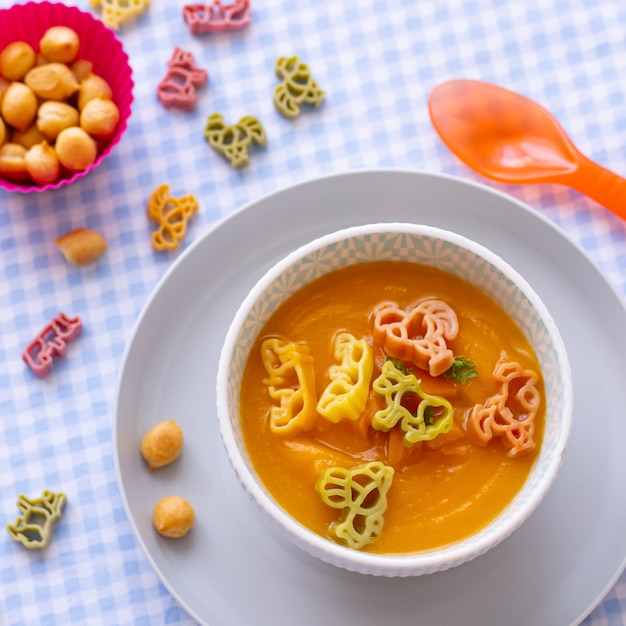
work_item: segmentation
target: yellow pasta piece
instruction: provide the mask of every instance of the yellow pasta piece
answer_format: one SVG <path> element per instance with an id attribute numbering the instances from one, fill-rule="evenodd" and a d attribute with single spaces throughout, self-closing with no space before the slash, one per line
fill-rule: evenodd
<path id="1" fill-rule="evenodd" d="M 337 541 L 351 548 L 358 550 L 376 541 L 382 530 L 384 522 L 384 516 L 387 506 L 387 493 L 393 481 L 394 469 L 378 461 L 374 461 L 349 469 L 334 467 L 323 472 L 316 485 L 316 490 L 326 505 L 343 510 L 340 519 L 332 525 L 331 532 Z"/>
<path id="2" fill-rule="evenodd" d="M 314 425 L 317 418 L 314 362 L 306 345 L 293 343 L 281 338 L 274 337 L 263 340 L 261 348 L 262 361 L 269 377 L 264 380 L 271 398 L 278 401 L 278 405 L 270 408 L 270 430 L 276 434 L 292 434 L 296 432 L 310 430 Z"/>
<path id="3" fill-rule="evenodd" d="M 94 7 L 102 6 L 102 21 L 108 27 L 114 30 L 118 30 L 121 25 L 127 21 L 141 14 L 150 4 L 150 0 L 90 0 L 90 5 Z"/>
<path id="4" fill-rule="evenodd" d="M 372 419 L 372 428 L 387 432 L 398 424 L 403 433 L 403 444 L 409 447 L 421 441 L 430 441 L 440 434 L 449 432 L 453 425 L 453 410 L 449 401 L 442 397 L 428 394 L 423 391 L 419 381 L 414 374 L 404 373 L 397 368 L 392 360 L 387 360 L 382 367 L 380 376 L 374 380 L 372 387 L 375 392 L 384 398 L 386 404 L 385 408 L 377 411 Z M 420 399 L 415 415 L 403 405 L 401 401 L 412 395 L 416 395 Z"/>
<path id="5" fill-rule="evenodd" d="M 363 339 L 358 339 L 348 332 L 337 334 L 334 340 L 334 356 L 341 364 L 331 366 L 328 371 L 330 382 L 324 390 L 318 402 L 317 411 L 330 422 L 337 423 L 345 418 L 352 420 L 356 420 L 364 409 L 369 393 L 369 385 L 374 365 L 373 348 Z"/>
<path id="6" fill-rule="evenodd" d="M 168 184 L 162 184 L 153 192 L 147 203 L 147 217 L 159 223 L 159 229 L 152 233 L 151 239 L 154 249 L 158 251 L 171 250 L 176 250 L 186 234 L 187 224 L 191 218 L 199 209 L 199 205 L 192 193 L 178 198 L 171 197 Z"/>

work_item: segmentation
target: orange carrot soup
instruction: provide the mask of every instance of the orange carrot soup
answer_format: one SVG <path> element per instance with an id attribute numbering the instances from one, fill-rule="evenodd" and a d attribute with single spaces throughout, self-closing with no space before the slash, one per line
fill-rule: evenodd
<path id="1" fill-rule="evenodd" d="M 354 549 L 387 554 L 413 553 L 441 548 L 475 534 L 503 511 L 525 482 L 540 448 L 545 419 L 545 394 L 540 368 L 532 347 L 512 319 L 493 299 L 471 284 L 442 270 L 407 262 L 365 262 L 329 273 L 296 292 L 274 312 L 257 338 L 246 364 L 241 388 L 240 411 L 245 442 L 254 467 L 271 495 L 292 517 L 319 535 Z"/>

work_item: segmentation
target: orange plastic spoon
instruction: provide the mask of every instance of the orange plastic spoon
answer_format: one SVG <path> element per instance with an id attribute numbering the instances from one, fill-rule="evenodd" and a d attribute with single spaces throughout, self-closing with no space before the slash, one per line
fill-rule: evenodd
<path id="1" fill-rule="evenodd" d="M 430 94 L 428 106 L 433 125 L 447 147 L 468 166 L 487 177 L 500 182 L 517 184 L 530 183 L 557 183 L 571 187 L 593 199 L 620 217 L 626 220 L 626 180 L 587 158 L 577 149 L 553 115 L 536 102 L 511 91 L 483 81 L 460 79 L 446 82 L 435 87 Z"/>

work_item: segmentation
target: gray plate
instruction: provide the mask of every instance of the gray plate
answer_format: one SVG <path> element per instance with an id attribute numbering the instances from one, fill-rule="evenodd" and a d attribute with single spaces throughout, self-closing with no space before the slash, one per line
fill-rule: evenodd
<path id="1" fill-rule="evenodd" d="M 311 181 L 272 194 L 239 210 L 192 245 L 170 268 L 144 308 L 124 356 L 117 392 L 114 438 L 116 470 L 126 510 L 138 540 L 163 583 L 197 621 L 214 626 L 284 624 L 346 626 L 479 624 L 483 626 L 548 626 L 574 624 L 583 619 L 616 581 L 626 562 L 626 498 L 622 497 L 626 476 L 625 362 L 626 312 L 620 297 L 583 251 L 530 207 L 487 187 L 448 176 L 396 170 L 350 172 Z M 487 246 L 515 267 L 531 284 L 553 314 L 568 349 L 574 380 L 574 424 L 563 464 L 554 485 L 535 513 L 508 539 L 487 554 L 450 571 L 413 579 L 381 579 L 350 573 L 319 562 L 284 541 L 255 512 L 229 467 L 218 432 L 214 388 L 219 351 L 230 320 L 247 291 L 267 268 L 297 246 L 320 235 L 348 226 L 380 221 L 411 221 L 453 230 Z M 141 438 L 152 425 L 163 419 L 176 419 L 183 428 L 186 446 L 178 461 L 151 474 L 139 454 Z M 174 494 L 188 498 L 197 511 L 196 527 L 182 540 L 165 540 L 152 529 L 151 511 L 158 498 Z"/>

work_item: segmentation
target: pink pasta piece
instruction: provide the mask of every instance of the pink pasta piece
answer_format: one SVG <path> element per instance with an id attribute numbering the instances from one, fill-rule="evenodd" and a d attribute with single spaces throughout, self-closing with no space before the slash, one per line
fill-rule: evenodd
<path id="1" fill-rule="evenodd" d="M 53 358 L 65 356 L 68 343 L 78 336 L 82 329 L 82 322 L 79 317 L 71 318 L 61 311 L 50 323 L 46 325 L 24 350 L 22 358 L 36 376 L 42 378 L 49 374 L 53 366 Z"/>
<path id="2" fill-rule="evenodd" d="M 499 392 L 492 396 L 483 404 L 477 404 L 472 408 L 467 421 L 467 431 L 469 436 L 480 444 L 485 445 L 495 437 L 500 437 L 511 458 L 534 449 L 535 443 L 533 438 L 535 423 L 541 400 L 537 386 L 538 376 L 535 371 L 522 368 L 519 363 L 506 360 L 503 354 L 493 370 L 494 378 L 501 383 Z"/>
<path id="3" fill-rule="evenodd" d="M 208 72 L 205 70 L 196 66 L 193 54 L 176 47 L 171 58 L 168 62 L 168 66 L 170 69 L 175 68 L 188 72 L 189 80 L 194 87 L 199 88 L 205 86 L 208 80 Z"/>
<path id="4" fill-rule="evenodd" d="M 189 27 L 192 34 L 196 35 L 210 32 L 229 31 L 243 28 L 250 23 L 250 5 L 249 0 L 236 0 L 231 4 L 225 5 L 219 0 L 215 0 L 210 4 L 195 4 L 185 5 L 183 9 L 183 18 Z"/>
<path id="5" fill-rule="evenodd" d="M 197 67 L 192 54 L 176 47 L 172 56 L 168 63 L 168 71 L 166 75 L 157 87 L 157 96 L 160 102 L 167 108 L 173 107 L 188 111 L 194 110 L 197 104 L 196 89 L 204 87 L 208 81 L 208 72 L 201 68 Z"/>
<path id="6" fill-rule="evenodd" d="M 447 342 L 457 338 L 459 328 L 456 313 L 448 304 L 441 300 L 433 298 L 427 298 L 414 303 L 404 310 L 395 302 L 383 302 L 376 306 L 371 315 L 374 342 L 382 346 L 385 353 L 391 357 L 413 362 L 419 367 L 429 372 L 431 376 L 440 376 L 454 363 L 454 355 Z"/>

